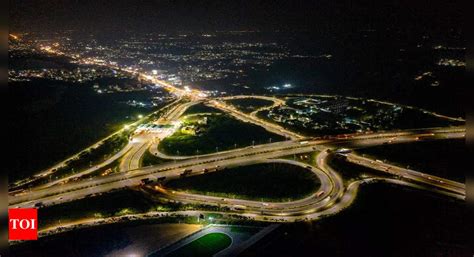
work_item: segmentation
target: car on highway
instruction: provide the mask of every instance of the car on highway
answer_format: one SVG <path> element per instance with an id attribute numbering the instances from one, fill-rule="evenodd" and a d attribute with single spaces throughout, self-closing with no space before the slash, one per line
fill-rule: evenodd
<path id="1" fill-rule="evenodd" d="M 239 211 L 243 211 L 247 209 L 247 207 L 242 205 L 234 205 L 233 207 L 232 205 L 232 210 Z"/>
<path id="2" fill-rule="evenodd" d="M 316 196 L 317 198 L 322 196 L 325 192 L 326 191 L 321 191 L 317 193 Z"/>

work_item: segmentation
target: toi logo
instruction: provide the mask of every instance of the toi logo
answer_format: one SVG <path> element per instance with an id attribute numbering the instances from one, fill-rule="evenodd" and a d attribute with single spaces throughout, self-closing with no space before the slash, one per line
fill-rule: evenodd
<path id="1" fill-rule="evenodd" d="M 9 240 L 37 240 L 37 209 L 33 208 L 19 208 L 15 209 L 9 209 Z"/>

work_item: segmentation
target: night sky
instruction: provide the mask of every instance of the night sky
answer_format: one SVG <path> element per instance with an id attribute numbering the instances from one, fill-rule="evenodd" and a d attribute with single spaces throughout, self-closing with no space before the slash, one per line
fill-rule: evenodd
<path id="1" fill-rule="evenodd" d="M 462 6 L 456 1 L 442 0 L 390 0 L 336 1 L 332 0 L 304 1 L 299 0 L 285 1 L 278 0 L 274 1 L 242 0 L 227 1 L 217 0 L 157 0 L 153 1 L 133 0 L 95 0 L 91 1 L 67 0 L 36 0 L 32 1 L 10 0 L 10 31 L 15 32 L 48 32 L 73 29 L 101 32 L 118 32 L 128 30 L 139 32 L 196 31 L 235 30 L 257 30 L 264 31 L 287 30 L 333 32 L 361 29 L 379 29 L 390 26 L 414 30 L 435 30 L 444 31 L 462 26 L 461 14 Z"/>

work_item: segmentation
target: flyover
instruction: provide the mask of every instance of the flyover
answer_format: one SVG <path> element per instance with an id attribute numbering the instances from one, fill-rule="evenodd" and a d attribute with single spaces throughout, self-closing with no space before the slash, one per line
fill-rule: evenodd
<path id="1" fill-rule="evenodd" d="M 171 179 L 177 178 L 182 174 L 184 169 L 192 169 L 193 174 L 202 174 L 205 169 L 229 167 L 244 165 L 261 162 L 263 160 L 272 159 L 295 154 L 318 151 L 325 153 L 328 148 L 325 144 L 333 143 L 338 144 L 347 144 L 353 142 L 362 141 L 376 145 L 391 140 L 394 136 L 404 141 L 410 140 L 415 141 L 420 134 L 425 134 L 427 130 L 438 136 L 445 135 L 463 137 L 465 132 L 463 128 L 438 128 L 436 129 L 424 129 L 420 131 L 412 131 L 377 133 L 369 135 L 352 135 L 342 139 L 325 140 L 319 139 L 311 140 L 304 144 L 297 141 L 288 141 L 263 145 L 216 154 L 201 158 L 191 158 L 173 163 L 167 163 L 114 174 L 104 177 L 72 182 L 59 186 L 42 189 L 35 189 L 10 196 L 10 207 L 31 207 L 39 203 L 46 205 L 52 205 L 87 197 L 91 195 L 127 187 L 139 185 L 142 180 L 147 178 L 155 180 L 160 178 Z M 328 208 L 336 204 L 348 194 L 340 182 L 341 180 L 337 172 L 329 168 L 325 162 L 326 158 L 321 153 L 318 157 L 316 169 L 323 171 L 330 179 L 323 179 L 321 187 L 326 189 L 330 187 L 331 194 L 337 193 L 326 200 L 324 206 Z M 314 204 L 307 205 L 297 202 L 289 210 L 281 210 L 275 209 L 270 206 L 263 206 L 258 210 L 266 216 L 287 217 L 295 217 L 304 213 L 309 217 L 315 213 L 319 213 L 322 207 Z M 443 190 L 462 193 L 463 198 L 466 191 L 458 191 L 448 183 L 442 186 L 431 183 L 430 185 Z M 315 197 L 314 202 L 323 203 L 322 199 Z M 248 209 L 256 208 L 254 204 L 249 204 Z M 203 200 L 210 202 L 208 198 Z"/>
<path id="2" fill-rule="evenodd" d="M 82 179 L 76 181 L 66 180 L 43 187 L 38 187 L 27 190 L 11 192 L 9 196 L 10 207 L 32 207 L 39 204 L 49 206 L 79 199 L 127 187 L 140 185 L 143 179 L 161 180 L 178 179 L 186 169 L 191 171 L 191 175 L 203 174 L 205 169 L 218 169 L 264 162 L 286 162 L 296 165 L 308 166 L 321 179 L 321 189 L 310 197 L 286 203 L 274 203 L 262 206 L 261 202 L 232 199 L 215 198 L 199 195 L 169 192 L 166 188 L 158 187 L 164 197 L 182 202 L 203 203 L 211 205 L 224 205 L 230 207 L 237 205 L 245 206 L 245 210 L 222 212 L 224 214 L 236 215 L 257 220 L 269 220 L 281 222 L 320 218 L 340 211 L 350 205 L 355 198 L 360 184 L 382 181 L 430 190 L 463 200 L 465 196 L 465 186 L 455 182 L 421 173 L 387 164 L 374 163 L 370 160 L 354 155 L 348 155 L 348 160 L 356 164 L 383 171 L 395 176 L 399 179 L 371 178 L 354 181 L 345 186 L 337 171 L 328 166 L 327 159 L 331 150 L 339 147 L 358 148 L 389 143 L 416 142 L 421 137 L 428 137 L 433 140 L 447 138 L 465 138 L 465 127 L 432 128 L 371 133 L 367 134 L 359 133 L 318 138 L 307 138 L 276 124 L 259 119 L 254 113 L 245 114 L 228 105 L 221 99 L 206 100 L 206 95 L 196 90 L 190 91 L 178 88 L 145 73 L 101 62 L 91 63 L 128 72 L 162 87 L 174 94 L 191 99 L 191 103 L 203 101 L 207 104 L 225 112 L 240 120 L 261 126 L 271 132 L 282 135 L 291 140 L 199 156 L 171 157 L 175 162 L 139 168 L 139 160 L 150 143 L 157 144 L 152 138 L 144 138 L 144 143 L 123 151 L 128 155 L 123 161 L 122 172 L 111 174 L 107 176 Z M 314 166 L 278 159 L 288 155 L 319 151 Z M 187 105 L 181 104 L 172 108 L 163 117 L 167 120 L 175 120 L 183 113 Z M 459 118 L 453 118 L 425 111 L 429 114 L 454 121 L 464 121 Z M 53 168 L 36 175 L 40 177 L 53 173 Z M 274 105 L 282 103 L 273 99 Z M 80 174 L 88 174 L 89 170 Z M 195 214 L 201 212 L 191 211 Z M 75 178 L 80 178 L 76 173 Z"/>

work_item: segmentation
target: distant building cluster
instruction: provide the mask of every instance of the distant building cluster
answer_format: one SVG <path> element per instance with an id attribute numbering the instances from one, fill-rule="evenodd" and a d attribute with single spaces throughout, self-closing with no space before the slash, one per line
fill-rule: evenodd
<path id="1" fill-rule="evenodd" d="M 437 63 L 437 65 L 443 66 L 460 67 L 464 67 L 466 66 L 466 62 L 462 60 L 457 59 L 441 58 Z"/>
<path id="2" fill-rule="evenodd" d="M 300 97 L 289 100 L 287 106 L 282 106 L 269 110 L 268 117 L 278 123 L 282 123 L 291 127 L 302 128 L 317 131 L 327 130 L 344 131 L 356 131 L 360 132 L 370 130 L 383 129 L 390 125 L 401 113 L 403 108 L 395 105 L 391 106 L 387 106 L 367 101 L 358 101 L 349 99 L 342 97 Z"/>
<path id="3" fill-rule="evenodd" d="M 29 69 L 17 70 L 9 69 L 9 81 L 29 81 L 35 78 L 39 78 L 62 81 L 78 82 L 79 83 L 92 81 L 103 78 L 131 78 L 129 74 L 113 71 L 115 70 L 101 69 L 97 70 L 93 68 L 87 67 L 86 68 L 66 69 Z"/>
<path id="4" fill-rule="evenodd" d="M 25 42 L 44 52 L 48 52 L 60 55 L 74 56 L 78 60 L 82 60 L 80 64 L 107 64 L 116 65 L 128 70 L 137 71 L 148 73 L 176 86 L 183 86 L 197 82 L 216 81 L 225 79 L 237 87 L 247 87 L 240 79 L 246 78 L 250 72 L 258 70 L 267 70 L 274 62 L 287 58 L 319 58 L 330 59 L 333 55 L 327 54 L 311 56 L 291 53 L 285 45 L 266 40 L 256 41 L 239 33 L 231 32 L 218 32 L 211 34 L 181 34 L 177 35 L 157 34 L 150 34 L 112 41 L 102 41 L 92 35 L 76 39 L 73 33 L 63 32 L 51 37 L 31 34 Z M 214 40 L 220 36 L 223 40 Z M 27 47 L 23 46 L 14 46 L 18 48 Z M 17 79 L 22 79 L 16 75 Z"/>

